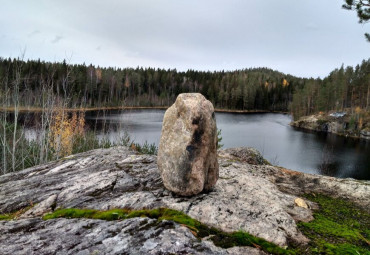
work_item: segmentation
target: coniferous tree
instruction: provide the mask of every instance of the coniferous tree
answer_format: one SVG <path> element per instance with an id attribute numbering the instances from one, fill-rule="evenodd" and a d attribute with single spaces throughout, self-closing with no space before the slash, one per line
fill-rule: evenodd
<path id="1" fill-rule="evenodd" d="M 359 19 L 359 23 L 367 23 L 370 19 L 370 0 L 345 0 L 345 4 L 342 5 L 343 8 L 347 10 L 355 10 Z M 369 33 L 365 33 L 366 40 L 367 39 L 370 43 L 370 35 Z"/>

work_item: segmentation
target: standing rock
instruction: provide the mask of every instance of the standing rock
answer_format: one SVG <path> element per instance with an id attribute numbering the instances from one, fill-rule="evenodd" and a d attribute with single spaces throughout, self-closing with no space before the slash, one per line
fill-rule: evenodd
<path id="1" fill-rule="evenodd" d="M 158 156 L 158 165 L 164 185 L 168 189 L 179 195 L 188 196 L 197 194 L 205 190 L 209 190 L 215 185 L 219 175 L 219 168 L 217 158 L 217 130 L 213 104 L 202 95 L 198 93 L 185 93 L 178 96 L 175 103 L 167 110 L 164 116 L 162 131 L 159 147 Z"/>

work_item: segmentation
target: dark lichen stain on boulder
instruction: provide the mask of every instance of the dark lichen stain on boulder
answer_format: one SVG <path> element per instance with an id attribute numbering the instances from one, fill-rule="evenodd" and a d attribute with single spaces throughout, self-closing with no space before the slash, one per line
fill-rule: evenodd
<path id="1" fill-rule="evenodd" d="M 192 158 L 195 150 L 196 150 L 196 147 L 192 145 L 188 145 L 186 148 L 186 149 L 189 153 L 189 157 Z"/>
<path id="2" fill-rule="evenodd" d="M 202 130 L 199 126 L 199 128 L 195 130 L 193 135 L 192 142 L 194 144 L 200 145 L 202 141 L 202 137 L 204 133 L 203 128 Z"/>
<path id="3" fill-rule="evenodd" d="M 198 125 L 200 120 L 200 117 L 197 117 L 193 119 L 192 124 L 194 125 Z"/>
<path id="4" fill-rule="evenodd" d="M 202 140 L 202 135 L 204 134 L 205 124 L 201 117 L 197 117 L 193 119 L 192 124 L 194 127 L 194 131 L 192 139 L 192 143 L 200 145 Z"/>
<path id="5" fill-rule="evenodd" d="M 192 122 L 192 125 L 195 125 L 195 129 L 190 144 L 186 146 L 186 150 L 188 153 L 188 157 L 187 161 L 190 163 L 197 157 L 199 153 L 199 149 L 201 145 L 202 136 L 204 133 L 204 128 L 202 124 L 201 117 L 196 117 L 198 118 L 194 118 Z M 191 164 L 187 164 L 189 165 L 187 166 L 191 168 Z"/>
<path id="6" fill-rule="evenodd" d="M 181 190 L 185 191 L 188 185 L 190 179 L 191 169 L 191 165 L 189 161 L 190 160 L 184 160 L 181 162 L 181 166 L 183 166 L 179 168 L 178 174 L 179 176 L 183 181 L 178 183 L 178 188 Z M 193 147 L 187 146 L 186 150 L 189 152 L 189 158 L 191 154 L 192 157 L 195 149 Z"/>

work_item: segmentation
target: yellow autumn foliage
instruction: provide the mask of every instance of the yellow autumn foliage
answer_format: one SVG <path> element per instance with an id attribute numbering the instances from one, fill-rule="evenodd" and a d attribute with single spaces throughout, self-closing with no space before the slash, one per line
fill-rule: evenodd
<path id="1" fill-rule="evenodd" d="M 64 157 L 72 154 L 73 144 L 76 138 L 84 135 L 85 117 L 83 112 L 79 113 L 79 115 L 75 112 L 73 112 L 71 117 L 63 108 L 58 108 L 55 112 L 49 130 L 49 142 L 50 146 L 54 151 L 58 157 Z"/>
<path id="2" fill-rule="evenodd" d="M 361 129 L 362 129 L 363 125 L 363 119 L 364 118 L 360 117 L 358 123 L 358 128 Z"/>
<path id="3" fill-rule="evenodd" d="M 362 110 L 361 109 L 361 108 L 357 106 L 355 109 L 355 113 L 358 114 L 360 114 Z"/>
<path id="4" fill-rule="evenodd" d="M 131 87 L 130 86 L 130 81 L 128 75 L 126 75 L 124 86 L 127 88 Z"/>
<path id="5" fill-rule="evenodd" d="M 355 109 L 355 116 L 358 126 L 359 129 L 362 129 L 364 125 L 364 123 L 367 123 L 368 121 L 367 114 L 366 110 L 361 109 L 358 105 Z"/>
<path id="6" fill-rule="evenodd" d="M 99 79 L 99 82 L 102 78 L 102 70 L 99 68 L 98 67 L 95 71 L 95 74 L 98 81 Z"/>
<path id="7" fill-rule="evenodd" d="M 289 82 L 285 79 L 283 79 L 283 84 L 282 82 L 283 87 L 285 87 L 289 86 Z"/>

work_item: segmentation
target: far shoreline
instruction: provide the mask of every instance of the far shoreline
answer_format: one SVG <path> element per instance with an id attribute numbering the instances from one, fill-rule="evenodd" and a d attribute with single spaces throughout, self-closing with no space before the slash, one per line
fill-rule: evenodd
<path id="1" fill-rule="evenodd" d="M 166 110 L 171 106 L 151 106 L 153 107 L 147 106 L 114 106 L 110 107 L 100 107 L 78 108 L 64 108 L 65 111 L 70 112 L 78 112 L 82 111 L 87 112 L 94 111 L 117 110 L 129 110 L 144 109 L 142 110 L 149 109 Z M 290 114 L 289 112 L 279 111 L 257 110 L 245 110 L 229 109 L 225 109 L 215 108 L 215 112 L 226 113 L 239 113 L 243 114 L 248 113 L 273 113 L 286 114 Z M 36 113 L 41 112 L 46 109 L 44 109 L 40 107 L 19 107 L 18 111 L 21 113 L 29 112 L 32 113 Z M 15 111 L 14 107 L 8 107 L 6 108 L 0 108 L 0 112 L 7 112 L 11 113 Z"/>

